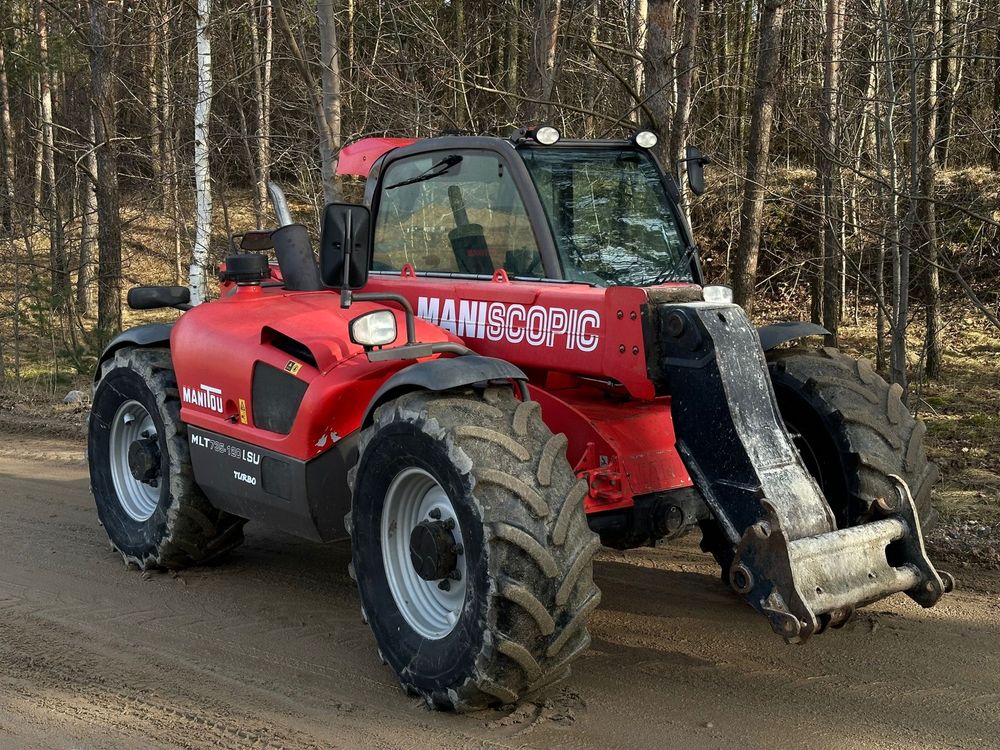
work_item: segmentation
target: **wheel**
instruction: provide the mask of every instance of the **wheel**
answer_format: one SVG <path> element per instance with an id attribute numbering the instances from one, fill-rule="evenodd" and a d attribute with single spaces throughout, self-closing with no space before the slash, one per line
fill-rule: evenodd
<path id="1" fill-rule="evenodd" d="M 937 520 L 931 505 L 931 490 L 939 475 L 936 465 L 927 459 L 924 441 L 926 428 L 922 421 L 913 418 L 901 400 L 902 390 L 898 384 L 890 385 L 876 373 L 867 359 L 856 360 L 833 348 L 810 349 L 796 347 L 771 351 L 767 356 L 770 374 L 781 415 L 807 467 L 820 486 L 841 528 L 853 526 L 877 498 L 895 498 L 896 488 L 890 475 L 897 475 L 907 483 L 923 525 L 926 529 Z"/>
<path id="2" fill-rule="evenodd" d="M 895 498 L 896 490 L 890 475 L 900 476 L 908 484 L 924 530 L 934 525 L 937 517 L 930 503 L 932 488 L 938 477 L 937 466 L 927 459 L 924 442 L 926 428 L 922 422 L 913 418 L 901 400 L 902 390 L 897 384 L 890 385 L 875 372 L 867 359 L 854 359 L 831 347 L 816 349 L 796 347 L 766 353 L 770 375 L 781 416 L 809 472 L 816 479 L 841 529 L 853 526 L 877 498 Z M 714 519 L 702 521 L 702 549 L 712 554 L 722 567 L 722 578 L 725 583 L 736 552 Z"/>
<path id="3" fill-rule="evenodd" d="M 589 646 L 586 620 L 601 598 L 592 576 L 592 558 L 600 543 L 588 526 L 583 505 L 586 483 L 576 479 L 565 457 L 566 437 L 547 430 L 536 402 L 519 402 L 508 389 L 490 389 L 484 392 L 410 393 L 380 407 L 361 437 L 359 461 L 352 474 L 353 504 L 347 523 L 352 535 L 352 567 L 358 584 L 364 613 L 374 634 L 382 659 L 395 670 L 405 691 L 420 695 L 433 708 L 463 710 L 499 703 L 512 703 L 568 677 L 571 662 Z"/>
<path id="4" fill-rule="evenodd" d="M 195 483 L 190 460 L 186 429 L 180 418 L 179 394 L 168 350 L 160 348 L 143 349 L 123 348 L 102 365 L 101 376 L 95 390 L 88 428 L 88 457 L 92 487 L 99 518 L 112 544 L 126 562 L 142 568 L 179 568 L 209 562 L 242 543 L 245 520 L 213 508 Z"/>

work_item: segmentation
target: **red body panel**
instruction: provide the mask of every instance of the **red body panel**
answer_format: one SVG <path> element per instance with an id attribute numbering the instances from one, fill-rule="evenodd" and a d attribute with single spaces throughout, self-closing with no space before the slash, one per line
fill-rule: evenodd
<path id="1" fill-rule="evenodd" d="M 416 276 L 409 267 L 400 274 L 372 274 L 365 291 L 402 293 L 418 312 L 417 337 L 421 342 L 459 340 L 478 353 L 511 361 L 529 374 L 532 396 L 541 404 L 545 421 L 553 431 L 568 435 L 567 457 L 579 476 L 588 479 L 589 493 L 584 503 L 589 513 L 630 507 L 636 496 L 693 485 L 676 449 L 668 396 L 657 398 L 646 371 L 641 309 L 648 299 L 644 289 L 628 287 L 602 289 L 576 284 L 511 281 L 500 271 L 493 281 Z M 377 305 L 357 302 L 348 312 L 341 309 L 337 292 L 288 293 L 280 287 L 228 286 L 222 299 L 187 312 L 173 328 L 171 344 L 182 400 L 182 419 L 187 423 L 302 460 L 314 458 L 360 427 L 367 405 L 385 379 L 411 362 L 369 363 L 361 348 L 348 340 L 348 322 Z M 253 426 L 252 375 L 257 361 L 282 369 L 291 366 L 308 387 L 291 432 L 287 436 Z M 273 331 L 305 344 L 316 360 L 316 368 L 272 346 Z M 405 330 L 403 315 L 398 312 L 397 331 Z"/>
<path id="2" fill-rule="evenodd" d="M 359 140 L 345 147 L 339 152 L 337 170 L 337 174 L 367 177 L 373 164 L 379 157 L 395 148 L 410 145 L 418 140 L 411 138 L 389 138 L 373 137 Z"/>
<path id="3" fill-rule="evenodd" d="M 521 367 L 530 376 L 532 396 L 541 404 L 545 422 L 555 432 L 564 432 L 569 440 L 567 455 L 578 474 L 587 478 L 591 488 L 585 505 L 588 513 L 631 506 L 635 496 L 693 485 L 676 449 L 668 398 L 657 398 L 647 372 L 640 308 L 648 301 L 645 289 L 629 287 L 595 288 L 583 285 L 546 282 L 509 281 L 499 272 L 492 281 L 416 276 L 407 268 L 400 274 L 372 274 L 366 290 L 399 293 L 407 297 L 420 317 L 454 334 L 477 353 L 505 359 Z"/>
<path id="4" fill-rule="evenodd" d="M 359 428 L 368 402 L 387 377 L 410 362 L 369 363 L 361 347 L 349 342 L 348 321 L 379 305 L 359 302 L 346 311 L 340 308 L 338 292 L 287 292 L 279 287 L 242 286 L 218 301 L 191 309 L 176 322 L 171 333 L 171 348 L 182 400 L 182 421 L 302 460 L 313 458 Z M 290 434 L 284 435 L 253 426 L 252 377 L 255 363 L 263 362 L 282 370 L 289 366 L 295 376 L 309 384 Z M 274 330 L 306 345 L 316 360 L 316 368 L 270 345 Z M 427 342 L 450 340 L 444 331 L 418 321 L 418 339 Z M 397 331 L 406 330 L 402 312 L 397 314 Z"/>

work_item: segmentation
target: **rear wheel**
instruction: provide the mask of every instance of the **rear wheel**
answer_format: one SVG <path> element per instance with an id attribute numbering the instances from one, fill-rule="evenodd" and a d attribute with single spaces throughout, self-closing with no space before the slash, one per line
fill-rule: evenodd
<path id="1" fill-rule="evenodd" d="M 512 703 L 566 678 L 572 661 L 590 644 L 586 621 L 601 597 L 592 579 L 592 558 L 600 543 L 589 529 L 583 507 L 586 485 L 575 477 L 565 458 L 566 438 L 545 428 L 537 402 L 519 402 L 508 389 L 489 389 L 482 393 L 411 393 L 379 407 L 373 425 L 362 434 L 359 460 L 353 478 L 353 509 L 348 523 L 352 533 L 352 561 L 365 613 L 383 658 L 398 674 L 403 689 L 421 696 L 434 708 L 465 710 L 495 703 Z"/>
<path id="2" fill-rule="evenodd" d="M 100 520 L 112 544 L 126 562 L 144 568 L 178 568 L 209 562 L 242 543 L 244 520 L 213 508 L 194 482 L 185 427 L 181 421 L 178 390 L 168 350 L 124 348 L 102 365 L 101 378 L 96 387 L 88 429 L 88 455 L 92 488 Z"/>

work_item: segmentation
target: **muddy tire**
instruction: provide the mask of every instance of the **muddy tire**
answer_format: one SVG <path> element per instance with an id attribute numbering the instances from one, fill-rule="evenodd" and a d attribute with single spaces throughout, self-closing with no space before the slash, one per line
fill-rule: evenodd
<path id="1" fill-rule="evenodd" d="M 405 691 L 421 696 L 432 709 L 468 710 L 492 704 L 511 704 L 567 678 L 571 664 L 588 646 L 587 618 L 601 598 L 592 576 L 592 558 L 600 543 L 588 526 L 583 505 L 585 483 L 577 480 L 565 458 L 566 436 L 552 434 L 542 421 L 537 402 L 520 402 L 502 387 L 481 392 L 410 393 L 380 407 L 361 438 L 359 463 L 352 472 L 353 506 L 347 522 L 352 535 L 352 562 L 362 601 L 362 610 L 375 636 L 381 658 L 395 670 Z M 430 563 L 421 578 L 415 578 L 414 528 L 422 525 L 445 541 L 439 568 Z M 457 557 L 446 551 L 459 548 Z"/>
<path id="2" fill-rule="evenodd" d="M 902 390 L 898 384 L 889 384 L 877 374 L 867 359 L 854 359 L 833 348 L 811 349 L 797 347 L 772 351 L 767 356 L 770 374 L 781 414 L 809 470 L 817 480 L 835 515 L 840 529 L 853 525 L 877 498 L 895 498 L 896 489 L 890 475 L 898 475 L 907 483 L 924 527 L 929 527 L 937 519 L 931 504 L 931 490 L 939 475 L 937 467 L 927 459 L 924 441 L 926 428 L 921 420 L 914 419 L 901 400 Z"/>
<path id="3" fill-rule="evenodd" d="M 215 509 L 195 484 L 185 426 L 180 420 L 179 393 L 168 349 L 158 348 L 143 349 L 123 348 L 104 364 L 95 390 L 88 428 L 88 456 L 92 488 L 100 520 L 112 544 L 125 561 L 143 569 L 162 568 L 175 569 L 211 562 L 242 543 L 245 520 Z M 132 470 L 141 470 L 142 480 Z"/>

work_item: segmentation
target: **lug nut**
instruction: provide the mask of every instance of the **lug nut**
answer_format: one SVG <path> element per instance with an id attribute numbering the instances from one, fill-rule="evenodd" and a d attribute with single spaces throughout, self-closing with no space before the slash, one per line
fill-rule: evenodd
<path id="1" fill-rule="evenodd" d="M 454 545 L 453 550 L 456 555 L 464 555 L 464 545 L 458 543 Z"/>
<path id="2" fill-rule="evenodd" d="M 451 582 L 447 578 L 442 580 L 438 584 L 438 589 L 445 591 L 449 591 L 451 587 Z"/>
<path id="3" fill-rule="evenodd" d="M 428 515 L 431 519 L 438 520 L 441 518 L 441 512 L 439 508 L 434 508 L 429 511 Z"/>

